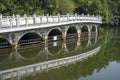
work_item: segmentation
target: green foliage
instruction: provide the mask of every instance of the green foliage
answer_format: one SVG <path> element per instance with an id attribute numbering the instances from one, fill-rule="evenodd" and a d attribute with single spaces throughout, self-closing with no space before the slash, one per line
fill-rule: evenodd
<path id="1" fill-rule="evenodd" d="M 58 12 L 62 14 L 70 13 L 74 13 L 73 12 L 75 8 L 75 3 L 71 0 L 58 0 Z"/>
<path id="2" fill-rule="evenodd" d="M 59 13 L 61 14 L 72 13 L 70 14 L 74 13 L 83 14 L 81 13 L 87 14 L 94 15 L 92 14 L 96 15 L 100 15 L 103 19 L 103 21 L 105 24 L 109 24 L 109 23 L 113 25 L 114 24 L 118 25 L 120 22 L 120 1 L 118 0 L 0 0 L 0 13 L 2 13 L 4 15 L 21 14 L 20 15 L 26 14 L 28 15 L 35 14 L 39 15 L 46 14 L 55 15 Z"/>

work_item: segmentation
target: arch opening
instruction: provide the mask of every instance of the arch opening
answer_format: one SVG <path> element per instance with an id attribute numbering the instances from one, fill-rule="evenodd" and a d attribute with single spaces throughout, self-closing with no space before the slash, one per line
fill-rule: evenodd
<path id="1" fill-rule="evenodd" d="M 81 30 L 81 36 L 88 36 L 88 27 L 87 26 L 83 26 Z"/>
<path id="2" fill-rule="evenodd" d="M 5 38 L 0 38 L 0 48 L 11 48 L 11 45 L 8 40 L 4 39 Z"/>
<path id="3" fill-rule="evenodd" d="M 26 33 L 25 35 L 21 37 L 18 43 L 18 45 L 23 45 L 34 44 L 42 42 L 42 38 L 36 33 Z"/>
<path id="4" fill-rule="evenodd" d="M 96 34 L 96 27 L 94 26 L 92 26 L 91 33 L 91 38 L 94 38 Z"/>
<path id="5" fill-rule="evenodd" d="M 62 38 L 62 32 L 58 29 L 52 29 L 48 34 L 48 41 L 52 41 L 61 40 Z"/>
<path id="6" fill-rule="evenodd" d="M 67 31 L 66 39 L 73 38 L 77 38 L 78 37 L 77 30 L 74 26 L 73 26 L 69 27 L 69 29 Z"/>
<path id="7" fill-rule="evenodd" d="M 88 40 L 88 36 L 89 32 L 88 31 L 88 27 L 87 26 L 83 26 L 81 30 L 81 41 L 85 41 Z"/>

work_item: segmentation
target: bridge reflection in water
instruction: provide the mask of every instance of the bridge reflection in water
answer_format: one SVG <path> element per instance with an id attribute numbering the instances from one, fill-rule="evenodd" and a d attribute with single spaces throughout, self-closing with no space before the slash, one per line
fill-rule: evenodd
<path id="1" fill-rule="evenodd" d="M 65 42 L 60 41 L 50 42 L 44 45 L 39 44 L 35 44 L 31 46 L 31 45 L 22 47 L 17 50 L 9 50 L 7 53 L 7 50 L 2 50 L 0 53 L 0 70 L 1 68 L 0 75 L 0 80 L 14 79 L 19 80 L 20 80 L 25 77 L 31 75 L 33 75 L 40 72 L 47 71 L 51 69 L 58 68 L 62 66 L 68 66 L 70 64 L 76 63 L 78 61 L 82 61 L 83 59 L 87 59 L 87 58 L 96 54 L 100 50 L 101 46 L 98 41 L 97 41 L 95 37 L 92 38 L 78 39 L 72 39 L 68 40 Z"/>

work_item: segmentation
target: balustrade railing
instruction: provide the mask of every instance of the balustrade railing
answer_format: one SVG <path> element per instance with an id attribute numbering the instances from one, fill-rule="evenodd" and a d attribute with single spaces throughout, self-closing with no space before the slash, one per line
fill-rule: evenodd
<path id="1" fill-rule="evenodd" d="M 87 22 L 102 23 L 102 19 L 101 17 L 92 15 L 93 16 L 87 15 L 83 15 L 85 14 L 80 15 L 74 14 L 76 15 L 72 15 L 66 14 L 68 15 L 62 15 L 58 14 L 57 16 L 45 15 L 47 16 L 38 16 L 34 14 L 33 16 L 28 16 L 26 15 L 22 16 L 18 15 L 8 16 L 4 16 L 0 15 L 0 29 L 9 28 L 17 28 L 21 26 L 37 25 L 39 24 L 40 25 L 44 24 L 57 23 L 67 22 L 76 21 Z"/>

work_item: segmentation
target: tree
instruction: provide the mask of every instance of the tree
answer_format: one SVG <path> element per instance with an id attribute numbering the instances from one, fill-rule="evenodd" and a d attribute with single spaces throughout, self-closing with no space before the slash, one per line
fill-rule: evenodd
<path id="1" fill-rule="evenodd" d="M 58 5 L 57 12 L 61 14 L 72 13 L 74 12 L 75 7 L 75 3 L 71 0 L 58 0 Z"/>

